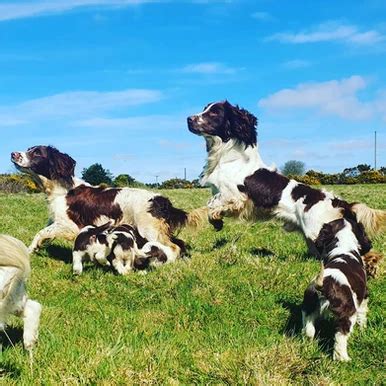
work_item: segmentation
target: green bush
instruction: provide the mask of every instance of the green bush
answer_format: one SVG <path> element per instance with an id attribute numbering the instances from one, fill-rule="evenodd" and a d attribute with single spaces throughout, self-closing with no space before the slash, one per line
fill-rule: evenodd
<path id="1" fill-rule="evenodd" d="M 311 185 L 320 185 L 321 183 L 319 179 L 313 176 L 306 175 L 300 176 L 294 175 L 296 176 L 288 176 L 288 177 L 304 184 Z"/>
<path id="2" fill-rule="evenodd" d="M 40 192 L 40 190 L 36 183 L 32 179 L 29 175 L 21 174 L 2 174 L 0 177 L 0 191 L 6 193 L 21 193 L 19 192 L 33 193 Z"/>
<path id="3" fill-rule="evenodd" d="M 182 189 L 193 188 L 193 184 L 189 181 L 184 179 L 174 178 L 175 179 L 170 179 L 163 182 L 159 187 L 161 189 Z"/>
<path id="4" fill-rule="evenodd" d="M 386 176 L 384 175 L 380 172 L 376 170 L 368 170 L 370 171 L 365 171 L 363 172 L 357 177 L 358 183 L 386 183 Z"/>

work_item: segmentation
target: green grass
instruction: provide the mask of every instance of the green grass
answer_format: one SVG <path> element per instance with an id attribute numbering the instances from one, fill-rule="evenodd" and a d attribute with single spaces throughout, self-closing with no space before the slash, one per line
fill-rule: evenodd
<path id="1" fill-rule="evenodd" d="M 13 317 L 8 332 L 14 342 L 13 348 L 3 335 L 4 344 L 0 367 L 0 384 L 254 384 L 383 384 L 385 371 L 385 280 L 383 276 L 370 281 L 370 306 L 368 329 L 361 331 L 356 328 L 348 345 L 352 363 L 336 363 L 331 360 L 332 329 L 330 323 L 323 323 L 319 337 L 313 343 L 303 339 L 300 333 L 300 306 L 304 289 L 319 269 L 319 263 L 309 256 L 302 237 L 295 233 L 285 233 L 277 220 L 248 225 L 227 219 L 224 229 L 217 233 L 208 226 L 195 232 L 185 230 L 179 235 L 191 245 L 191 259 L 162 267 L 145 275 L 135 273 L 122 278 L 89 265 L 81 277 L 72 277 L 70 244 L 58 241 L 32 257 L 33 272 L 29 287 L 30 296 L 43 304 L 40 336 L 32 371 L 21 343 L 21 321 Z M 0 195 L 1 233 L 8 233 L 29 243 L 36 232 L 45 225 L 48 214 L 43 195 Z M 386 190 L 384 185 L 333 187 L 335 192 L 348 200 L 365 202 L 377 208 L 386 208 Z M 162 191 L 178 206 L 188 209 L 204 205 L 210 194 L 207 190 Z M 373 241 L 375 249 L 385 251 L 386 237 L 383 233 Z"/>

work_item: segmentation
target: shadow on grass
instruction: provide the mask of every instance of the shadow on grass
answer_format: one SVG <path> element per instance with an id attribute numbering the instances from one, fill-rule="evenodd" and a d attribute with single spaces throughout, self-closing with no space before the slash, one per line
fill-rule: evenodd
<path id="1" fill-rule="evenodd" d="M 5 331 L 6 332 L 2 331 L 0 333 L 0 341 L 2 344 L 3 348 L 7 348 L 12 347 L 18 344 L 23 342 L 23 329 L 19 327 L 7 327 Z"/>
<path id="2" fill-rule="evenodd" d="M 64 246 L 52 244 L 48 245 L 44 248 L 44 249 L 50 258 L 60 261 L 64 262 L 66 264 L 72 264 L 72 250 L 69 248 Z"/>
<path id="3" fill-rule="evenodd" d="M 302 336 L 302 319 L 301 304 L 297 304 L 293 302 L 285 300 L 279 300 L 278 302 L 281 306 L 289 311 L 289 315 L 283 329 L 282 328 L 281 333 L 289 337 Z M 316 334 L 315 338 L 321 350 L 327 354 L 331 355 L 333 351 L 335 330 L 335 324 L 333 319 L 329 318 L 325 319 L 321 318 L 317 320 L 315 326 L 316 330 Z"/>
<path id="4" fill-rule="evenodd" d="M 8 363 L 4 361 L 2 355 L 3 355 L 2 351 L 5 349 L 13 349 L 13 347 L 23 342 L 23 329 L 19 327 L 7 327 L 5 331 L 1 331 L 0 334 L 1 351 L 0 352 L 0 381 L 4 377 L 8 377 L 14 379 L 18 379 L 21 374 L 21 370 L 12 363 Z"/>
<path id="5" fill-rule="evenodd" d="M 20 378 L 21 373 L 20 369 L 15 366 L 14 364 L 10 363 L 4 363 L 3 360 L 0 364 L 0 380 L 4 377 L 8 377 L 12 379 L 16 379 Z M 4 384 L 6 383 L 2 383 L 0 384 Z"/>
<path id="6" fill-rule="evenodd" d="M 224 237 L 222 237 L 214 241 L 213 245 L 213 249 L 218 249 L 223 247 L 228 243 L 228 239 Z"/>
<path id="7" fill-rule="evenodd" d="M 250 254 L 259 257 L 273 257 L 276 255 L 272 251 L 265 248 L 260 248 L 254 247 L 250 249 Z"/>
<path id="8" fill-rule="evenodd" d="M 286 300 L 279 300 L 278 302 L 281 306 L 289 311 L 289 315 L 283 328 L 280 332 L 285 335 L 290 337 L 297 336 L 301 334 L 302 327 L 302 323 L 301 304 L 297 304 Z"/>

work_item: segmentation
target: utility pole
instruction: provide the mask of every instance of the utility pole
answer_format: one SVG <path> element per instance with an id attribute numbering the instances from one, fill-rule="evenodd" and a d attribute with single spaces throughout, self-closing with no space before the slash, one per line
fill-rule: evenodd
<path id="1" fill-rule="evenodd" d="M 158 177 L 160 176 L 157 175 L 155 176 L 156 180 L 156 185 L 158 185 Z"/>
<path id="2" fill-rule="evenodd" d="M 376 172 L 377 168 L 377 131 L 375 131 L 374 134 L 374 169 Z"/>
<path id="3" fill-rule="evenodd" d="M 184 168 L 184 180 L 186 180 L 186 168 Z"/>

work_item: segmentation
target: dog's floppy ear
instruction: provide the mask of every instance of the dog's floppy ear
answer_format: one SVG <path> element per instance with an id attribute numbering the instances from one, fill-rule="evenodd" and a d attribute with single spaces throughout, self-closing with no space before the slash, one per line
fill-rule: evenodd
<path id="1" fill-rule="evenodd" d="M 354 233 L 357 239 L 359 246 L 359 251 L 361 255 L 363 255 L 367 253 L 371 250 L 372 246 L 371 240 L 368 237 L 365 231 L 363 224 L 356 221 L 351 220 L 347 220 L 351 223 L 353 233 Z"/>
<path id="2" fill-rule="evenodd" d="M 47 148 L 49 163 L 49 170 L 51 179 L 55 180 L 59 180 L 63 182 L 67 185 L 72 185 L 72 177 L 74 176 L 74 172 L 76 161 L 72 159 L 69 155 L 62 153 L 54 147 L 50 146 Z"/>
<path id="3" fill-rule="evenodd" d="M 224 104 L 226 116 L 225 131 L 226 135 L 230 138 L 234 138 L 245 144 L 247 146 L 256 144 L 257 140 L 256 138 L 257 136 L 256 130 L 258 122 L 256 117 L 252 114 L 246 110 L 241 108 L 237 105 L 235 106 L 231 105 L 228 101 L 225 101 Z"/>
<path id="4" fill-rule="evenodd" d="M 320 253 L 326 252 L 330 252 L 335 246 L 338 240 L 335 235 L 344 227 L 344 219 L 338 219 L 325 224 L 323 226 L 315 242 L 315 246 Z"/>

